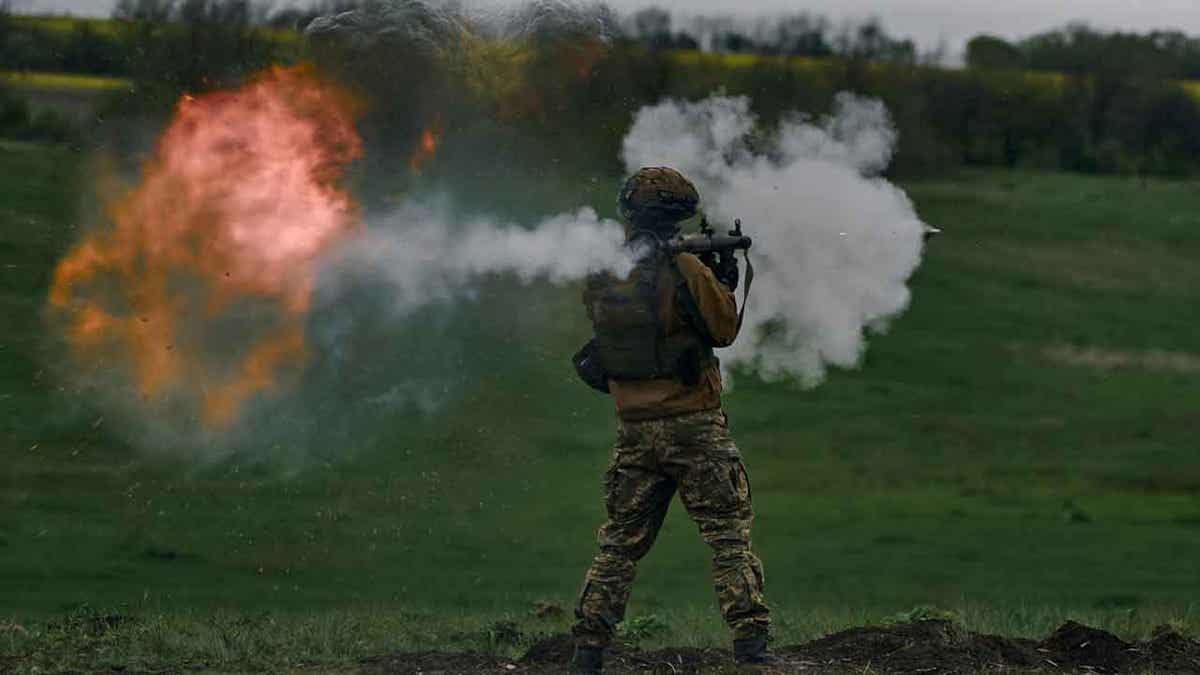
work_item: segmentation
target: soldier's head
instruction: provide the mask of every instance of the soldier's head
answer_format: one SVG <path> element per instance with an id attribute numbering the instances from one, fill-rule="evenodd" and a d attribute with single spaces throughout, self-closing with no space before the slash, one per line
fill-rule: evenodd
<path id="1" fill-rule="evenodd" d="M 680 222 L 695 215 L 700 198 L 697 189 L 690 181 L 676 170 L 666 167 L 649 167 L 640 169 L 627 180 L 618 196 L 619 212 L 628 224 L 627 231 L 650 230 L 663 235 L 671 235 L 678 231 Z"/>

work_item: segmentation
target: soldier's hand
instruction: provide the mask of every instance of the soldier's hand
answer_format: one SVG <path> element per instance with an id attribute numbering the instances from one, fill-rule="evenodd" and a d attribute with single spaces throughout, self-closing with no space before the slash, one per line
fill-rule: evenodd
<path id="1" fill-rule="evenodd" d="M 716 252 L 708 251 L 698 255 L 698 257 L 701 262 L 715 273 L 718 265 L 718 258 Z"/>
<path id="2" fill-rule="evenodd" d="M 719 281 L 728 287 L 731 292 L 736 290 L 740 277 L 740 273 L 737 260 L 736 255 L 733 251 L 723 251 L 719 260 L 713 270 L 716 277 Z"/>

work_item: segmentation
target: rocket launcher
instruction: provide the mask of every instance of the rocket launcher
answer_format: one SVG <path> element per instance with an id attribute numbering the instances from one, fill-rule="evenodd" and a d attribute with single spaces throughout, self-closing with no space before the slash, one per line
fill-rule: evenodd
<path id="1" fill-rule="evenodd" d="M 751 237 L 744 235 L 742 231 L 740 219 L 734 221 L 734 229 L 725 234 L 717 234 L 709 224 L 706 218 L 701 221 L 699 234 L 676 237 L 667 241 L 666 245 L 671 254 L 690 253 L 698 255 L 709 253 L 732 254 L 738 250 L 748 251 L 752 245 Z"/>

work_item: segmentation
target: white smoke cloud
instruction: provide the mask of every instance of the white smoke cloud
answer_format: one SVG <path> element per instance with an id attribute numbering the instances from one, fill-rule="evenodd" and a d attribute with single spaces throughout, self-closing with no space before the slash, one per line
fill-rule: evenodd
<path id="1" fill-rule="evenodd" d="M 541 279 L 558 284 L 574 281 L 594 272 L 609 271 L 622 276 L 632 270 L 633 258 L 624 244 L 624 229 L 619 223 L 599 218 L 591 207 L 549 217 L 531 229 L 481 218 L 459 225 L 444 202 L 416 200 L 383 217 L 371 219 L 367 232 L 342 249 L 328 264 L 325 286 L 335 290 L 342 275 L 367 275 L 387 283 L 392 291 L 393 309 L 402 314 L 467 293 L 487 275 L 510 273 L 526 284 Z"/>
<path id="2" fill-rule="evenodd" d="M 797 116 L 780 124 L 768 148 L 752 150 L 748 140 L 757 123 L 746 98 L 717 96 L 695 103 L 669 101 L 641 110 L 623 144 L 623 159 L 630 172 L 644 166 L 671 165 L 693 179 L 701 190 L 703 207 L 712 220 L 729 224 L 739 217 L 756 243 L 751 253 L 757 271 L 741 339 L 722 355 L 728 361 L 748 366 L 768 380 L 795 376 L 811 386 L 823 380 L 828 366 L 850 368 L 858 365 L 866 348 L 865 329 L 883 330 L 887 321 L 907 308 L 911 296 L 905 283 L 919 264 L 925 228 L 903 191 L 876 175 L 889 164 L 897 136 L 882 102 L 843 93 L 837 97 L 832 115 L 816 121 Z"/>

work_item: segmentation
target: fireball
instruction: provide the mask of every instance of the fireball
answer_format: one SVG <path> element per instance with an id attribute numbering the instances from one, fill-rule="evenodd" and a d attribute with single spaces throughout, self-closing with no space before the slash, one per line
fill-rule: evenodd
<path id="1" fill-rule="evenodd" d="M 357 204 L 339 184 L 347 165 L 361 154 L 361 144 L 354 127 L 355 103 L 347 93 L 303 66 L 273 68 L 236 89 L 183 97 L 135 186 L 107 201 L 105 223 L 92 229 L 56 267 L 48 302 L 74 359 L 113 370 L 133 383 L 141 400 L 152 402 L 172 396 L 195 404 L 197 416 L 211 426 L 233 424 L 246 401 L 273 388 L 282 372 L 302 368 L 307 352 L 304 330 L 320 256 L 361 228 Z"/>

